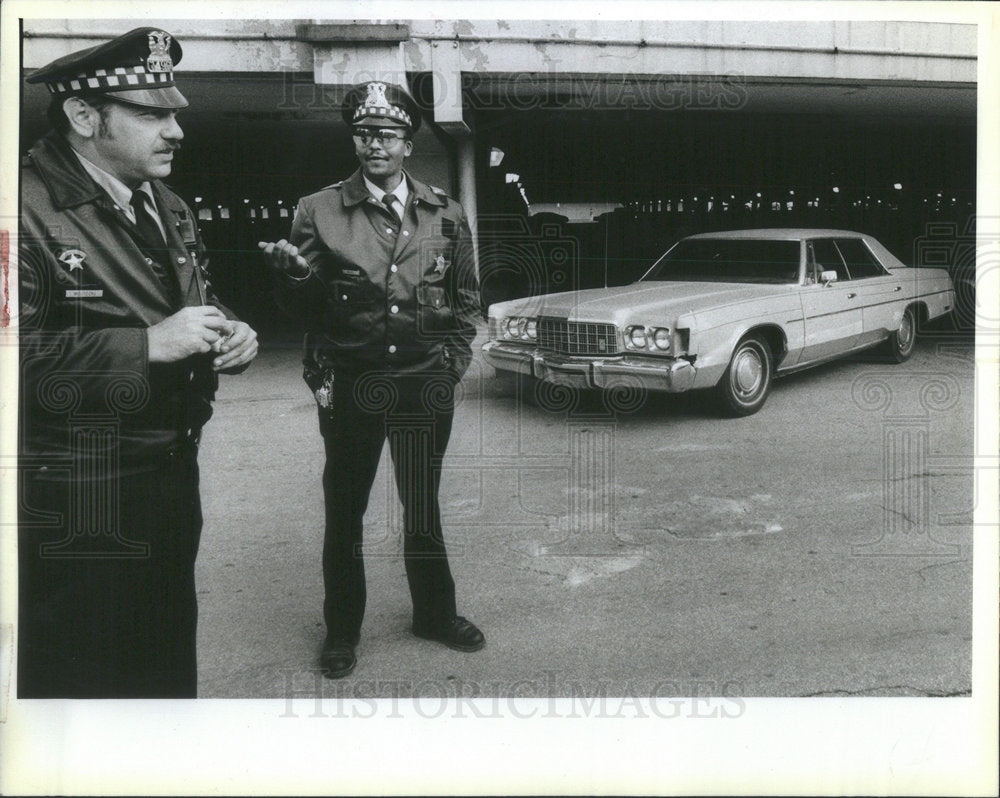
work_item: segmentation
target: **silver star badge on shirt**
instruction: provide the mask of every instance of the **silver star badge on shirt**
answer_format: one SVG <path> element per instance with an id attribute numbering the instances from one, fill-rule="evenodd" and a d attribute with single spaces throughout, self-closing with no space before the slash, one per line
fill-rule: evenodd
<path id="1" fill-rule="evenodd" d="M 69 249 L 62 252 L 57 258 L 65 264 L 71 272 L 78 269 L 82 271 L 83 266 L 83 262 L 86 257 L 86 253 L 78 249 Z"/>

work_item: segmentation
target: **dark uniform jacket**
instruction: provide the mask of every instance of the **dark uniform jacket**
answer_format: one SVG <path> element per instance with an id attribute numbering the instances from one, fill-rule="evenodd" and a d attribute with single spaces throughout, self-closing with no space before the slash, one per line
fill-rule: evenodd
<path id="1" fill-rule="evenodd" d="M 386 208 L 369 194 L 360 169 L 351 177 L 299 200 L 290 237 L 312 269 L 307 278 L 280 280 L 279 300 L 288 311 L 299 316 L 307 326 L 307 383 L 311 366 L 356 372 L 376 370 L 397 374 L 446 373 L 458 380 L 471 362 L 471 346 L 480 304 L 470 229 L 462 207 L 440 190 L 408 177 L 410 190 L 401 226 L 394 223 Z"/>
<path id="2" fill-rule="evenodd" d="M 106 192 L 91 179 L 65 140 L 54 132 L 41 139 L 26 157 L 21 174 L 21 216 L 18 266 L 20 299 L 21 456 L 29 461 L 55 465 L 80 452 L 76 436 L 83 427 L 109 437 L 106 450 L 118 445 L 117 468 L 123 472 L 147 470 L 165 452 L 186 440 L 196 440 L 203 423 L 209 418 L 217 379 L 210 366 L 211 355 L 196 355 L 175 364 L 148 364 L 146 329 L 187 305 L 218 304 L 206 282 L 206 253 L 190 209 L 158 180 L 151 183 L 166 235 L 167 251 L 138 245 L 135 229 Z M 178 280 L 172 297 L 150 265 L 151 254 Z"/>

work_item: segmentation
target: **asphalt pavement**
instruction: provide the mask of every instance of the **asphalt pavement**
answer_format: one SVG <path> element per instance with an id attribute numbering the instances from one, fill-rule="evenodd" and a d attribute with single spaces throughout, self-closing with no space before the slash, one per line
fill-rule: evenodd
<path id="1" fill-rule="evenodd" d="M 481 627 L 488 643 L 480 653 L 459 653 L 413 636 L 401 545 L 401 513 L 385 449 L 365 523 L 368 605 L 354 674 L 336 682 L 322 679 L 315 664 L 322 641 L 322 445 L 311 395 L 301 379 L 298 344 L 265 341 L 255 364 L 241 377 L 225 377 L 201 445 L 205 524 L 198 564 L 200 697 L 208 698 L 524 696 L 679 696 L 966 695 L 970 693 L 972 561 L 974 350 L 969 336 L 921 338 L 911 361 L 897 366 L 863 355 L 779 380 L 761 413 L 741 420 L 715 417 L 700 395 L 601 398 L 548 392 L 527 402 L 495 377 L 477 353 L 463 384 L 440 492 L 444 526 L 461 612 Z"/>

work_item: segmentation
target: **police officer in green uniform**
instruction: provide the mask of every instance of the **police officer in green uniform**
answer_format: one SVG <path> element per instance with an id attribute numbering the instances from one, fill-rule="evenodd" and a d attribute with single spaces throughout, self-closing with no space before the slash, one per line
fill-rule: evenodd
<path id="1" fill-rule="evenodd" d="M 174 84 L 172 69 L 182 56 L 180 44 L 164 30 L 146 27 L 52 62 L 26 78 L 49 89 L 51 131 L 33 146 L 22 167 L 19 243 L 20 459 L 18 696 L 23 697 L 195 697 L 197 681 L 195 642 L 197 614 L 194 568 L 202 522 L 197 457 L 200 430 L 211 414 L 218 373 L 242 372 L 257 354 L 256 333 L 218 302 L 207 279 L 205 251 L 191 209 L 162 183 L 184 136 L 175 116 L 188 102 Z"/>
<path id="2" fill-rule="evenodd" d="M 477 651 L 486 642 L 479 628 L 456 613 L 455 589 L 442 535 L 438 497 L 442 463 L 452 426 L 455 387 L 471 361 L 479 297 L 469 225 L 462 207 L 439 189 L 420 182 L 402 169 L 421 119 L 416 104 L 404 88 L 375 80 L 350 89 L 341 111 L 352 132 L 360 169 L 347 179 L 299 200 L 289 241 L 259 244 L 279 274 L 279 301 L 307 324 L 305 379 L 315 394 L 326 455 L 323 478 L 326 518 L 323 553 L 325 638 L 319 664 L 327 678 L 344 677 L 354 669 L 366 597 L 361 524 L 385 439 L 389 441 L 396 482 L 404 510 L 404 562 L 413 605 L 412 632 L 460 651 Z"/>

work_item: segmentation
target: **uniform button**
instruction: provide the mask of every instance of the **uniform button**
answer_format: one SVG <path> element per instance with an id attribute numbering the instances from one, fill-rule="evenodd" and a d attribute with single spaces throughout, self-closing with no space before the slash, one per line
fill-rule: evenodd
<path id="1" fill-rule="evenodd" d="M 182 264 L 186 263 L 187 258 L 182 256 L 177 258 L 177 263 Z"/>
<path id="2" fill-rule="evenodd" d="M 398 313 L 399 309 L 397 305 L 393 305 L 390 309 L 390 312 L 394 314 Z"/>
<path id="3" fill-rule="evenodd" d="M 348 297 L 346 294 L 344 295 L 342 295 L 342 301 L 347 301 Z"/>
<path id="4" fill-rule="evenodd" d="M 401 233 L 405 236 L 409 236 L 409 231 L 405 230 Z"/>
<path id="5" fill-rule="evenodd" d="M 393 232 L 392 228 L 386 228 L 386 233 L 391 235 Z"/>
<path id="6" fill-rule="evenodd" d="M 390 266 L 390 271 L 394 273 L 398 272 L 398 267 L 395 263 Z"/>
<path id="7" fill-rule="evenodd" d="M 388 352 L 391 353 L 395 353 L 396 351 L 396 346 L 391 344 L 388 348 Z"/>
<path id="8" fill-rule="evenodd" d="M 151 258 L 146 258 L 145 261 L 147 265 L 152 265 L 153 262 Z"/>

